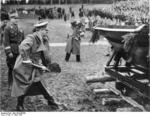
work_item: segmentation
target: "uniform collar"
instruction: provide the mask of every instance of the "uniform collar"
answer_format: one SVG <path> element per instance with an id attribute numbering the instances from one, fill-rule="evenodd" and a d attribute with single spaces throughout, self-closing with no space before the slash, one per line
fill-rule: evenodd
<path id="1" fill-rule="evenodd" d="M 46 50 L 46 47 L 43 42 L 43 38 L 40 32 L 36 32 L 35 35 L 36 37 L 37 35 L 36 41 L 39 41 L 39 48 L 38 46 L 37 52 L 44 51 Z"/>

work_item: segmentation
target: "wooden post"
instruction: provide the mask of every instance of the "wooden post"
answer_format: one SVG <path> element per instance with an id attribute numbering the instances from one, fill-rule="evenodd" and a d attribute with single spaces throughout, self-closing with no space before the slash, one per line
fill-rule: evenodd
<path id="1" fill-rule="evenodd" d="M 93 92 L 96 94 L 112 94 L 113 92 L 111 90 L 107 89 L 93 89 Z"/>
<path id="2" fill-rule="evenodd" d="M 53 0 L 51 0 L 51 5 L 53 5 Z"/>
<path id="3" fill-rule="evenodd" d="M 59 6 L 61 4 L 61 0 L 59 0 Z"/>
<path id="4" fill-rule="evenodd" d="M 46 5 L 47 0 L 44 0 L 44 4 Z"/>
<path id="5" fill-rule="evenodd" d="M 116 112 L 130 112 L 137 111 L 133 109 L 135 108 L 129 107 L 126 107 L 122 108 L 118 108 L 117 107 Z"/>
<path id="6" fill-rule="evenodd" d="M 36 3 L 37 4 L 39 4 L 39 0 L 37 0 Z"/>
<path id="7" fill-rule="evenodd" d="M 124 100 L 120 98 L 102 98 L 102 105 L 111 105 L 118 104 L 122 102 L 124 102 Z"/>
<path id="8" fill-rule="evenodd" d="M 113 81 L 115 81 L 115 79 L 109 76 L 97 77 L 99 76 L 87 76 L 86 79 L 86 83 L 92 83 L 99 82 L 103 83 Z"/>

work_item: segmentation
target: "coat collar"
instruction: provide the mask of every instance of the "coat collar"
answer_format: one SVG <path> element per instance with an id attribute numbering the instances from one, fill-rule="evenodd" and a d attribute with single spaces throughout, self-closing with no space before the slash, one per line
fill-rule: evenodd
<path id="1" fill-rule="evenodd" d="M 36 40 L 39 45 L 38 49 L 37 47 L 37 52 L 44 51 L 47 49 L 46 45 L 44 43 L 43 38 L 40 32 L 35 32 L 34 35 Z"/>

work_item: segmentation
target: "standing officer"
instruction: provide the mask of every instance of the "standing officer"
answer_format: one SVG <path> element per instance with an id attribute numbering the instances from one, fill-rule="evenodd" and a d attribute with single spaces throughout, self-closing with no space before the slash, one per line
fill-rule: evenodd
<path id="1" fill-rule="evenodd" d="M 12 83 L 13 79 L 12 81 L 12 72 L 16 59 L 19 54 L 19 52 L 18 47 L 21 42 L 24 38 L 24 32 L 21 30 L 19 30 L 18 25 L 18 19 L 17 21 L 18 17 L 17 14 L 11 14 L 10 17 L 10 23 L 5 27 L 4 32 L 4 47 L 6 55 L 6 61 L 8 68 L 8 85 L 10 90 Z"/>
<path id="2" fill-rule="evenodd" d="M 76 61 L 78 62 L 82 61 L 80 59 L 80 46 L 81 38 L 84 34 L 83 29 L 82 31 L 82 26 L 83 26 L 81 22 L 75 21 L 74 20 L 71 24 L 72 29 L 73 31 L 72 35 L 68 36 L 67 44 L 66 47 L 65 52 L 66 50 L 66 55 L 65 59 L 68 63 L 71 53 L 76 55 Z"/>

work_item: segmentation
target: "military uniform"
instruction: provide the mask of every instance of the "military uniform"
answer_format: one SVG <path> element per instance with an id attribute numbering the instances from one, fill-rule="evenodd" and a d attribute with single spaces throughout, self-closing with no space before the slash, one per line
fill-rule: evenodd
<path id="1" fill-rule="evenodd" d="M 65 60 L 68 61 L 70 57 L 71 53 L 76 55 L 76 61 L 80 62 L 80 41 L 81 43 L 80 37 L 74 36 L 72 35 L 68 37 L 67 44 L 65 51 L 66 51 L 66 56 Z"/>
<path id="2" fill-rule="evenodd" d="M 21 31 L 18 27 L 18 25 L 14 24 L 9 24 L 5 27 L 4 34 L 4 44 L 6 56 L 6 60 L 8 68 L 8 83 L 10 87 L 12 83 L 12 72 L 16 59 L 19 54 L 19 50 L 18 47 L 21 42 L 24 38 L 24 33 L 22 29 Z M 13 56 L 14 57 L 9 57 L 9 53 L 10 55 L 12 52 Z"/>
<path id="3" fill-rule="evenodd" d="M 77 29 L 76 32 L 75 32 L 70 36 L 68 36 L 67 44 L 66 47 L 65 52 L 66 50 L 66 55 L 65 60 L 68 61 L 70 57 L 71 53 L 76 55 L 76 61 L 79 62 L 80 62 L 80 50 L 81 36 L 82 36 L 81 33 L 83 33 L 83 30 L 79 30 L 83 27 L 81 25 L 80 29 Z M 73 21 L 72 24 L 73 27 L 77 28 L 79 27 L 76 27 L 80 25 L 80 21 L 79 24 L 77 21 Z"/>

